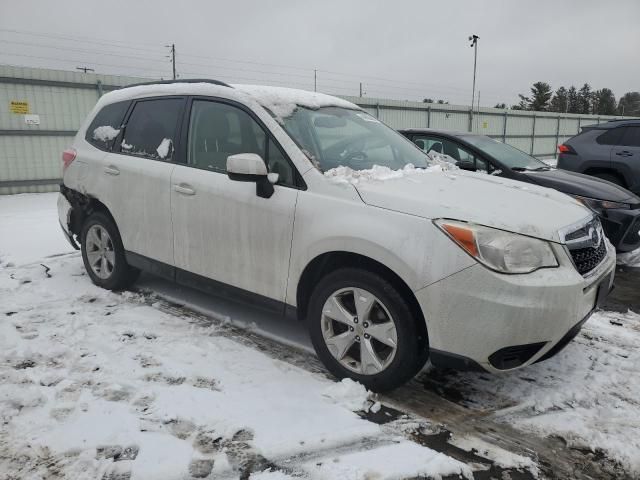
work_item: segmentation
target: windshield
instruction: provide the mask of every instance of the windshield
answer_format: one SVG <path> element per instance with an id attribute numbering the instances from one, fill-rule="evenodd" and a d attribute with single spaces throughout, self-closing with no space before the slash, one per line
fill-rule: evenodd
<path id="1" fill-rule="evenodd" d="M 298 107 L 293 114 L 284 119 L 283 125 L 285 130 L 312 161 L 323 171 L 342 166 L 358 170 L 370 169 L 375 165 L 387 167 L 394 170 L 401 169 L 410 163 L 419 168 L 427 168 L 429 160 L 428 156 L 402 136 L 370 115 L 362 111 L 336 107 L 326 107 L 315 110 Z"/>
<path id="2" fill-rule="evenodd" d="M 500 142 L 489 137 L 477 135 L 470 135 L 468 136 L 461 136 L 460 138 L 503 164 L 507 167 L 516 170 L 550 170 L 549 166 L 543 162 L 510 145 Z"/>

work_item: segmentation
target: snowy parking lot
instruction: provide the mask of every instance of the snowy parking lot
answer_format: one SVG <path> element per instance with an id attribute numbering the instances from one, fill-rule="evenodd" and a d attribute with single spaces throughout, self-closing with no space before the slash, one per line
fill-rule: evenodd
<path id="1" fill-rule="evenodd" d="M 538 478 L 639 478 L 640 469 L 640 252 L 626 254 L 617 274 L 619 283 L 605 310 L 594 314 L 573 343 L 551 360 L 499 376 L 426 369 L 406 386 L 385 396 L 375 396 L 355 382 L 330 379 L 311 353 L 303 324 L 292 324 L 143 275 L 132 291 L 114 293 L 94 287 L 85 273 L 80 254 L 71 249 L 59 230 L 54 194 L 30 194 L 0 197 L 0 438 L 0 478 L 172 479 L 205 478 L 285 479 Z"/>

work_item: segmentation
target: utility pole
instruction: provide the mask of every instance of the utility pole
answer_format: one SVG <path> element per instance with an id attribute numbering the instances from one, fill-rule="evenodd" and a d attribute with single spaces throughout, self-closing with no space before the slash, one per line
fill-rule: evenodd
<path id="1" fill-rule="evenodd" d="M 359 96 L 362 97 L 363 97 L 363 85 L 361 81 L 359 84 Z"/>
<path id="2" fill-rule="evenodd" d="M 90 71 L 90 72 L 94 72 L 95 70 L 91 68 L 85 67 L 76 67 L 77 70 L 80 70 L 86 73 Z"/>
<path id="3" fill-rule="evenodd" d="M 176 57 L 175 44 L 173 43 L 170 45 L 166 45 L 166 47 L 170 49 L 170 55 L 166 57 L 171 59 L 170 60 L 172 64 L 172 68 L 173 80 L 177 79 L 176 78 Z"/>
<path id="4" fill-rule="evenodd" d="M 472 124 L 473 112 L 473 108 L 475 100 L 475 89 L 476 79 L 477 57 L 478 41 L 480 37 L 474 34 L 468 37 L 471 42 L 471 47 L 474 48 L 474 59 L 473 82 L 472 92 L 471 113 L 471 126 Z"/>
<path id="5" fill-rule="evenodd" d="M 317 69 L 314 69 L 314 92 L 317 92 Z"/>

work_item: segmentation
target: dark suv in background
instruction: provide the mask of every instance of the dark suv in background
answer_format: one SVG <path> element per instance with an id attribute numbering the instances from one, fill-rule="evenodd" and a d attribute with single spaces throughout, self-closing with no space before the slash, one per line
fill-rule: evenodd
<path id="1" fill-rule="evenodd" d="M 635 193 L 640 195 L 640 119 L 633 120 L 615 120 L 600 124 L 582 127 L 582 132 L 559 146 L 558 168 L 595 176 L 622 186 Z"/>

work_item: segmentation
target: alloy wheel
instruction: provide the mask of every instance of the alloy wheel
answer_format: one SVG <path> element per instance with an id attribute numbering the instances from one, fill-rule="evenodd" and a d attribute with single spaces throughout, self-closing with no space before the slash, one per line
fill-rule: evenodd
<path id="1" fill-rule="evenodd" d="M 112 239 L 105 228 L 100 225 L 93 225 L 88 230 L 86 236 L 86 256 L 91 269 L 95 275 L 101 279 L 106 280 L 112 276 L 115 265 L 115 253 Z"/>
<path id="2" fill-rule="evenodd" d="M 397 336 L 396 325 L 388 310 L 376 296 L 366 290 L 359 288 L 343 288 L 330 295 L 323 306 L 321 322 L 321 329 L 326 346 L 333 357 L 344 367 L 356 373 L 363 375 L 375 375 L 385 370 L 394 359 L 397 349 Z"/>

